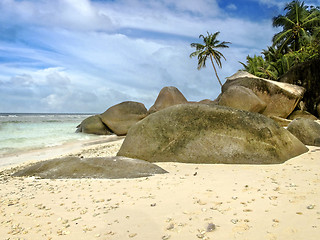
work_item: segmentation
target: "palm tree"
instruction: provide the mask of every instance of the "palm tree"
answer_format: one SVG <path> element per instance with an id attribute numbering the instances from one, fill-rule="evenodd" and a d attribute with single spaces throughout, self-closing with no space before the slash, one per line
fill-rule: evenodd
<path id="1" fill-rule="evenodd" d="M 305 40 L 310 34 L 315 26 L 319 26 L 320 20 L 319 11 L 308 11 L 306 6 L 304 6 L 304 2 L 300 2 L 299 0 L 295 0 L 286 4 L 284 9 L 288 13 L 273 18 L 273 27 L 283 27 L 283 30 L 275 35 L 273 39 L 274 46 L 277 45 L 280 51 L 288 52 L 288 49 L 295 51 L 299 50 Z"/>
<path id="2" fill-rule="evenodd" d="M 191 43 L 191 47 L 197 48 L 196 49 L 196 51 L 190 54 L 190 58 L 197 56 L 198 58 L 198 65 L 197 69 L 199 70 L 202 68 L 206 67 L 206 61 L 209 56 L 211 61 L 211 62 L 220 85 L 222 86 L 222 84 L 218 76 L 216 68 L 213 59 L 214 59 L 218 67 L 222 68 L 221 59 L 221 57 L 225 59 L 226 60 L 222 53 L 215 49 L 220 48 L 228 48 L 230 47 L 226 45 L 231 43 L 229 42 L 224 42 L 226 41 L 220 42 L 220 41 L 216 39 L 220 32 L 217 32 L 213 34 L 208 33 L 207 31 L 207 36 L 201 35 L 198 37 L 203 39 L 204 44 L 196 43 Z"/>

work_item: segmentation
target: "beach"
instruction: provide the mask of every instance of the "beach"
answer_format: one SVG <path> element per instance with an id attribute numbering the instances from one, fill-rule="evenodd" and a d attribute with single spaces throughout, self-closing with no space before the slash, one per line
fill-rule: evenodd
<path id="1" fill-rule="evenodd" d="M 0 234 L 3 239 L 145 239 L 255 239 L 285 240 L 317 239 L 320 234 L 320 172 L 320 147 L 309 147 L 309 152 L 289 160 L 283 164 L 267 165 L 203 164 L 156 163 L 169 173 L 149 177 L 129 179 L 61 179 L 57 180 L 39 179 L 32 177 L 23 178 L 11 177 L 13 166 L 3 167 L 0 179 Z M 66 156 L 93 157 L 115 156 L 123 141 L 123 137 L 109 141 L 93 141 L 66 149 L 62 146 L 46 149 L 46 154 L 40 154 L 36 151 L 20 157 L 24 160 L 18 169 L 33 161 L 45 160 L 45 158 Z"/>

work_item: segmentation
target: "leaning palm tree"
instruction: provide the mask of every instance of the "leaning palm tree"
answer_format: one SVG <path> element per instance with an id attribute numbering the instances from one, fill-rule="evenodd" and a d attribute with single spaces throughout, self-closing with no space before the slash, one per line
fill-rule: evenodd
<path id="1" fill-rule="evenodd" d="M 288 52 L 289 49 L 296 51 L 300 49 L 304 42 L 308 37 L 315 26 L 319 26 L 320 20 L 319 11 L 308 11 L 306 5 L 305 7 L 304 2 L 300 2 L 299 0 L 295 0 L 285 5 L 284 11 L 287 11 L 285 15 L 280 15 L 273 18 L 273 27 L 283 27 L 283 30 L 275 35 L 273 39 L 274 46 L 278 46 L 280 51 Z"/>
<path id="2" fill-rule="evenodd" d="M 208 33 L 207 31 L 207 36 L 201 35 L 198 37 L 203 39 L 204 44 L 196 43 L 191 43 L 191 47 L 197 48 L 196 49 L 196 51 L 190 54 L 190 58 L 193 57 L 197 56 L 198 58 L 198 65 L 197 69 L 199 70 L 202 68 L 206 67 L 206 61 L 209 56 L 211 61 L 211 62 L 220 85 L 222 86 L 222 84 L 217 73 L 217 72 L 213 59 L 214 59 L 218 67 L 222 67 L 221 61 L 221 57 L 225 59 L 226 60 L 222 53 L 215 49 L 222 48 L 228 48 L 230 47 L 226 45 L 231 43 L 229 42 L 224 42 L 226 41 L 220 42 L 220 41 L 216 39 L 220 32 L 217 32 L 213 34 Z"/>

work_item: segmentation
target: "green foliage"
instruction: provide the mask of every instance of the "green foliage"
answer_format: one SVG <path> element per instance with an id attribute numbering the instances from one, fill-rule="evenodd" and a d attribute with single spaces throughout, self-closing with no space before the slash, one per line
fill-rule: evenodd
<path id="1" fill-rule="evenodd" d="M 245 70 L 250 73 L 258 77 L 269 79 L 273 79 L 277 76 L 275 72 L 275 70 L 272 65 L 271 65 L 261 56 L 256 56 L 256 55 L 253 57 L 247 56 L 247 64 L 240 62 L 244 67 Z"/>
<path id="2" fill-rule="evenodd" d="M 273 18 L 273 27 L 282 27 L 283 29 L 273 37 L 273 45 L 278 47 L 279 51 L 284 51 L 285 54 L 289 49 L 295 51 L 300 50 L 301 46 L 305 45 L 308 38 L 312 32 L 314 27 L 319 26 L 320 20 L 319 15 L 319 11 L 315 9 L 309 10 L 307 6 L 304 5 L 304 3 L 297 0 L 287 3 L 284 9 L 287 13 L 284 15 L 280 15 Z"/>
<path id="3" fill-rule="evenodd" d="M 230 42 L 224 42 L 226 41 L 221 42 L 217 40 L 217 36 L 218 36 L 220 32 L 217 32 L 213 34 L 208 33 L 207 31 L 207 36 L 201 35 L 198 37 L 203 39 L 204 44 L 196 43 L 191 43 L 191 47 L 197 48 L 196 49 L 196 51 L 190 54 L 190 57 L 198 57 L 198 71 L 202 68 L 206 67 L 206 61 L 209 56 L 210 59 L 213 67 L 217 78 L 221 86 L 222 86 L 222 84 L 217 74 L 217 73 L 213 60 L 214 59 L 218 67 L 222 68 L 221 58 L 225 59 L 226 60 L 222 53 L 216 49 L 221 48 L 228 48 L 230 47 L 226 44 L 230 44 Z"/>
<path id="4" fill-rule="evenodd" d="M 241 63 L 246 71 L 259 77 L 276 80 L 284 74 L 291 68 L 297 64 L 316 58 L 320 58 L 320 6 L 305 6 L 304 2 L 297 0 L 287 3 L 284 9 L 286 13 L 273 18 L 273 27 L 282 27 L 282 30 L 273 36 L 273 46 L 267 49 L 262 51 L 263 56 L 247 57 L 247 64 Z"/>

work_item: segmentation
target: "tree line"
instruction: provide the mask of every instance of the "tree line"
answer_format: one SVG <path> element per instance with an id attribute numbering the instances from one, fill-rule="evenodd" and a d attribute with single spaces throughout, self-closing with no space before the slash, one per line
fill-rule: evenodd
<path id="1" fill-rule="evenodd" d="M 262 51 L 262 55 L 247 56 L 246 63 L 241 63 L 246 71 L 259 77 L 273 80 L 277 80 L 290 69 L 297 64 L 316 58 L 320 57 L 320 6 L 307 6 L 305 3 L 298 0 L 295 0 L 286 4 L 284 9 L 285 15 L 279 15 L 273 18 L 273 27 L 279 27 L 283 29 L 274 35 L 272 42 L 272 46 L 268 46 L 267 49 Z"/>
<path id="2" fill-rule="evenodd" d="M 290 69 L 297 64 L 316 58 L 320 58 L 320 6 L 307 6 L 305 3 L 298 0 L 295 0 L 286 4 L 284 10 L 285 14 L 277 16 L 273 18 L 273 27 L 283 28 L 279 33 L 275 34 L 272 40 L 272 46 L 268 46 L 267 49 L 261 52 L 262 55 L 247 56 L 246 63 L 241 63 L 246 71 L 256 76 L 273 80 L 277 80 Z M 197 50 L 190 54 L 190 57 L 198 57 L 198 70 L 206 66 L 206 59 L 210 59 L 220 86 L 222 84 L 218 76 L 215 64 L 216 63 L 218 67 L 222 68 L 221 58 L 226 59 L 218 49 L 229 47 L 230 42 L 220 42 L 217 38 L 220 32 L 211 34 L 207 31 L 207 36 L 201 35 L 198 37 L 203 39 L 203 44 L 199 43 L 191 43 L 191 46 Z"/>

